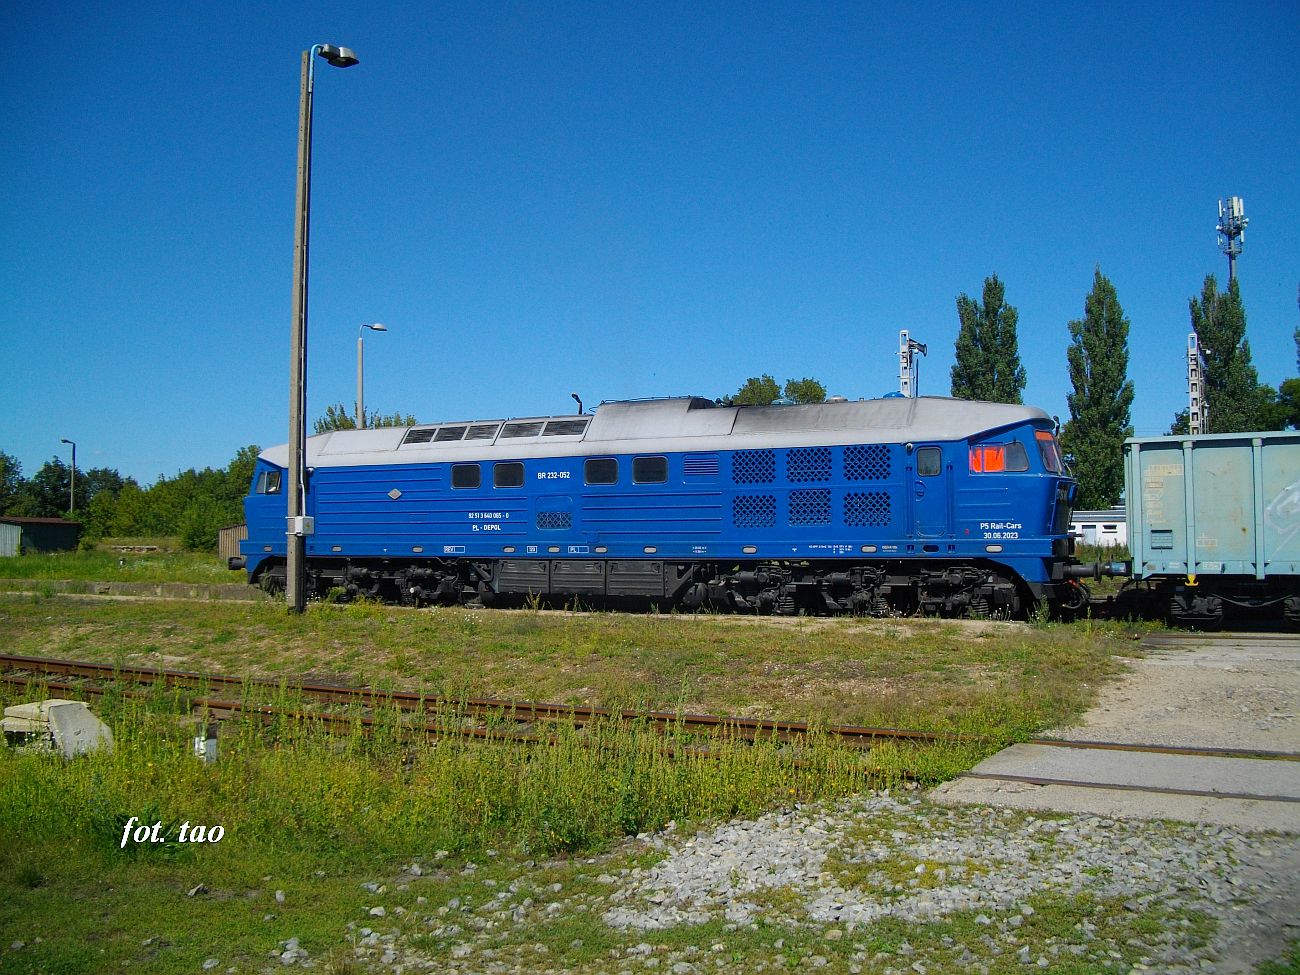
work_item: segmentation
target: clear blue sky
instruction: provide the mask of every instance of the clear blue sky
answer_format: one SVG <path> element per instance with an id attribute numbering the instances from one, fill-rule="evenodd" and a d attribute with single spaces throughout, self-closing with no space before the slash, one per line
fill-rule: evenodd
<path id="1" fill-rule="evenodd" d="M 111 466 L 146 483 L 192 466 L 224 466 L 241 445 L 285 442 L 300 51 L 318 41 L 354 47 L 359 67 L 317 67 L 308 413 L 354 398 L 357 325 L 382 320 L 391 331 L 366 338 L 367 404 L 431 421 L 570 411 L 572 390 L 586 400 L 733 391 L 751 374 L 820 378 L 834 394 L 875 397 L 895 388 L 898 328 L 929 344 L 920 391 L 946 395 L 957 323 L 954 299 L 996 271 L 1018 311 L 1028 401 L 1066 418 L 1068 320 L 1079 317 L 1095 264 L 1114 282 L 1129 319 L 1137 433 L 1161 434 L 1184 402 L 1187 301 L 1210 271 L 1227 281 L 1214 233 L 1218 197 L 1242 195 L 1251 221 L 1240 268 L 1255 364 L 1270 384 L 1294 374 L 1300 251 L 1300 8 L 1293 3 L 1042 5 L 725 4 L 102 3 L 17 0 L 0 8 L 7 53 L 0 97 L 0 327 L 7 347 L 0 391 L 0 449 L 17 456 L 29 476 L 74 438 L 80 467 Z"/>

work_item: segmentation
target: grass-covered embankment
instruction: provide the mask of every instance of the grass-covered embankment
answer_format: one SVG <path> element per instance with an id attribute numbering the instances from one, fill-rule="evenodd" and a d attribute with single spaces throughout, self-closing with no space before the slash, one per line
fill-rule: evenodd
<path id="1" fill-rule="evenodd" d="M 0 968 L 23 972 L 194 971 L 210 956 L 240 971 L 264 968 L 279 943 L 296 936 L 315 959 L 349 952 L 348 922 L 383 927 L 366 913 L 377 898 L 360 884 L 388 880 L 413 913 L 416 889 L 401 894 L 401 864 L 414 860 L 435 865 L 418 888 L 433 901 L 452 892 L 539 876 L 537 898 L 599 870 L 635 866 L 635 854 L 616 853 L 601 869 L 582 865 L 627 835 L 679 821 L 709 821 L 845 794 L 897 780 L 903 769 L 935 782 L 971 765 L 995 745 L 882 746 L 865 759 L 823 741 L 797 752 L 713 742 L 707 756 L 691 753 L 632 723 L 560 733 L 548 746 L 406 738 L 394 722 L 374 737 L 330 737 L 311 725 L 238 723 L 222 728 L 220 762 L 206 767 L 190 755 L 194 721 L 162 698 L 107 700 L 97 707 L 115 729 L 118 750 L 68 763 L 49 756 L 0 753 L 0 949 L 20 939 L 25 947 L 0 957 Z M 417 689 L 449 697 L 507 697 L 925 728 L 1010 740 L 1073 717 L 1088 703 L 1096 683 L 1117 672 L 1132 640 L 1119 628 L 931 621 L 793 620 L 449 610 L 419 612 L 371 605 L 315 606 L 297 618 L 278 605 L 145 602 L 0 596 L 0 634 L 11 652 L 285 678 L 311 678 Z M 619 942 L 594 918 L 555 927 L 543 917 L 510 937 L 559 948 Z M 128 817 L 163 824 L 170 843 L 119 846 Z M 184 821 L 226 828 L 217 844 L 178 844 L 175 830 Z M 39 696 L 6 689 L 3 703 Z"/>

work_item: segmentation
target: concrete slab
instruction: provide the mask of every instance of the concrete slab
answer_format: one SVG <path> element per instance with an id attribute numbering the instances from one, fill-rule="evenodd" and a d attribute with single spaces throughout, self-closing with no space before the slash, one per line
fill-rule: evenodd
<path id="1" fill-rule="evenodd" d="M 1300 805 L 1300 762 L 1295 761 L 1174 755 L 1145 752 L 1117 752 L 1030 744 L 1016 744 L 983 761 L 972 770 L 973 775 L 990 777 L 1005 776 L 1069 781 L 1083 786 L 1102 785 L 1181 793 L 1206 793 L 1239 797 L 1291 800 Z"/>
<path id="2" fill-rule="evenodd" d="M 1170 819 L 1251 829 L 1300 833 L 1300 762 L 1077 749 L 1038 745 L 1015 745 L 979 764 L 969 777 L 944 784 L 930 793 L 938 801 L 1125 817 Z M 1300 637 L 1278 634 L 1201 635 L 1169 633 L 1144 640 L 1145 658 L 1133 662 L 1133 673 L 1102 691 L 1096 704 L 1077 725 L 1049 730 L 1043 737 L 1199 748 L 1228 748 L 1300 753 Z"/>
<path id="3" fill-rule="evenodd" d="M 69 759 L 101 747 L 113 748 L 113 741 L 110 729 L 90 712 L 89 708 L 82 702 L 63 702 L 52 706 L 48 709 L 49 723 L 56 747 Z"/>

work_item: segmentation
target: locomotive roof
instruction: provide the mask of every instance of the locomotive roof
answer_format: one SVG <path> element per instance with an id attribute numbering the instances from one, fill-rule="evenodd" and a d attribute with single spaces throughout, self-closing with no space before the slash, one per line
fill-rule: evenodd
<path id="1" fill-rule="evenodd" d="M 1049 414 L 1035 407 L 931 397 L 891 398 L 802 405 L 720 407 L 701 397 L 602 402 L 592 414 L 449 422 L 402 427 L 336 431 L 307 438 L 307 465 L 328 467 L 632 453 L 723 450 L 856 443 L 937 442 L 963 440 L 1029 422 L 1051 425 Z M 263 451 L 264 460 L 287 467 L 288 446 L 280 445 Z"/>

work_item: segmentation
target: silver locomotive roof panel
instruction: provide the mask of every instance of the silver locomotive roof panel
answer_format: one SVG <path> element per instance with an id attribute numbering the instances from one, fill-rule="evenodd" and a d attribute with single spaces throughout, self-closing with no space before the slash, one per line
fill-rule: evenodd
<path id="1" fill-rule="evenodd" d="M 861 443 L 935 442 L 960 440 L 1027 422 L 1051 423 L 1048 413 L 1034 407 L 933 397 L 899 398 L 789 406 L 753 407 L 715 407 L 709 400 L 690 398 L 601 403 L 581 434 L 553 432 L 576 429 L 576 415 L 476 421 L 336 431 L 307 439 L 307 466 L 365 466 L 657 452 L 676 452 Z M 491 425 L 499 427 L 493 439 L 436 440 L 438 429 Z M 281 467 L 288 466 L 288 446 L 281 445 L 264 450 L 261 457 Z M 511 425 L 538 423 L 538 430 L 526 436 L 502 436 Z M 434 431 L 430 437 L 407 438 L 411 432 Z"/>

